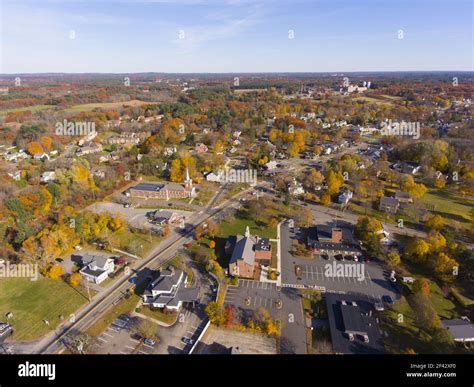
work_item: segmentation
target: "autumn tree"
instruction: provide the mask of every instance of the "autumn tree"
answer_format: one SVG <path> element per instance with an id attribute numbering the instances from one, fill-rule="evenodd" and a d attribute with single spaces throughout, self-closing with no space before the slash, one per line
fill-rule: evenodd
<path id="1" fill-rule="evenodd" d="M 76 287 L 80 285 L 81 281 L 81 277 L 80 273 L 76 272 L 69 275 L 68 279 L 68 283 L 73 286 Z"/>
<path id="2" fill-rule="evenodd" d="M 424 278 L 419 278 L 414 281 L 412 288 L 413 293 L 416 294 L 420 294 L 424 296 L 428 296 L 430 292 L 430 283 L 428 279 Z"/>
<path id="3" fill-rule="evenodd" d="M 390 252 L 387 256 L 387 265 L 392 268 L 393 268 L 397 267 L 400 263 L 401 261 L 400 256 L 398 253 L 394 252 Z"/>
<path id="4" fill-rule="evenodd" d="M 221 305 L 214 301 L 210 301 L 212 302 L 209 302 L 205 309 L 205 313 L 206 313 L 208 317 L 210 322 L 218 326 L 224 324 L 225 320 L 225 315 L 224 310 Z"/>
<path id="5" fill-rule="evenodd" d="M 434 215 L 425 220 L 424 225 L 428 230 L 440 230 L 444 228 L 445 224 L 445 220 L 442 216 L 438 215 Z"/>
<path id="6" fill-rule="evenodd" d="M 408 243 L 406 247 L 405 252 L 406 256 L 415 262 L 421 262 L 425 261 L 430 250 L 430 245 L 422 239 L 416 239 Z"/>
<path id="7" fill-rule="evenodd" d="M 59 279 L 61 276 L 63 272 L 63 270 L 62 266 L 58 265 L 54 264 L 56 265 L 50 265 L 43 273 L 46 278 L 55 279 Z"/>

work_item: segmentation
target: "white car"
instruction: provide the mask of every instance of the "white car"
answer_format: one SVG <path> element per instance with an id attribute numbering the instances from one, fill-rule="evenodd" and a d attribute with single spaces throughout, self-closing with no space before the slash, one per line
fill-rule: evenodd
<path id="1" fill-rule="evenodd" d="M 82 246 L 78 245 L 74 246 L 74 249 L 78 251 L 81 251 L 82 250 Z"/>

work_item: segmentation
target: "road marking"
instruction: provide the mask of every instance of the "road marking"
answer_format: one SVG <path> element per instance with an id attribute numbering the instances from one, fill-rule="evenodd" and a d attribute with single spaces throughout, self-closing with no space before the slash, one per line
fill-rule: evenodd
<path id="1" fill-rule="evenodd" d="M 141 350 L 136 351 L 142 354 L 148 355 L 149 353 L 141 351 Z"/>
<path id="2" fill-rule="evenodd" d="M 129 353 L 121 351 L 120 354 L 126 355 L 130 354 Z"/>
<path id="3" fill-rule="evenodd" d="M 143 345 L 151 349 L 154 349 L 154 347 L 149 345 L 145 343 L 143 343 Z"/>
<path id="4" fill-rule="evenodd" d="M 100 340 L 106 343 L 108 342 L 108 341 L 100 337 L 97 339 Z"/>
<path id="5" fill-rule="evenodd" d="M 254 298 L 253 302 L 254 300 L 253 305 L 256 306 L 256 298 L 258 297 L 254 297 Z"/>
<path id="6" fill-rule="evenodd" d="M 132 338 L 129 339 L 132 341 L 138 343 L 140 343 L 140 341 L 136 339 Z"/>
<path id="7" fill-rule="evenodd" d="M 136 348 L 131 346 L 126 345 L 125 348 L 129 348 L 129 349 L 133 350 Z"/>
<path id="8" fill-rule="evenodd" d="M 102 334 L 107 336 L 111 338 L 115 337 L 114 336 L 109 334 L 105 332 L 102 333 Z"/>

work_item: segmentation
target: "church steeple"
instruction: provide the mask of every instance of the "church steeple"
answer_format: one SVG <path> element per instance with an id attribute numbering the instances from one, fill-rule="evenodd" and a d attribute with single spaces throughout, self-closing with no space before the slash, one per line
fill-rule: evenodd
<path id="1" fill-rule="evenodd" d="M 192 180 L 189 175 L 189 171 L 187 167 L 186 169 L 186 177 L 184 183 L 186 189 L 191 189 L 192 187 Z"/>
<path id="2" fill-rule="evenodd" d="M 248 237 L 246 238 L 250 237 L 250 233 L 249 226 L 247 226 L 246 229 L 245 233 L 245 237 Z"/>

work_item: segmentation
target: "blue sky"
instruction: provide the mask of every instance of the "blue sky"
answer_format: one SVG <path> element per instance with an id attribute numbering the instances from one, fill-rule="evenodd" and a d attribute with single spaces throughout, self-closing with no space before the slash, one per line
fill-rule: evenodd
<path id="1" fill-rule="evenodd" d="M 249 72 L 387 71 L 434 70 L 473 70 L 473 13 L 471 0 L 236 0 L 41 0 L 1 0 L 1 30 L 0 73 L 51 72 Z M 400 29 L 404 38 L 399 39 Z"/>

